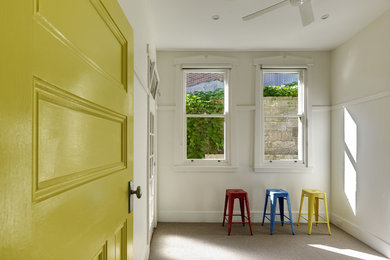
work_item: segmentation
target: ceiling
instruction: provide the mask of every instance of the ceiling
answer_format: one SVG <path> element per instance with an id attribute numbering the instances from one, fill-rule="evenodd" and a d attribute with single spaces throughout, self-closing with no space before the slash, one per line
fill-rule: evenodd
<path id="1" fill-rule="evenodd" d="M 245 22 L 241 18 L 246 15 L 281 1 L 282 0 L 150 0 L 152 20 L 152 30 L 157 50 L 290 50 L 331 50 L 338 46 L 362 29 L 390 8 L 390 0 L 312 0 L 315 22 L 305 27 L 302 26 L 298 8 L 287 5 L 279 9 Z M 329 18 L 325 20 L 320 19 L 323 14 L 330 14 Z M 220 20 L 214 20 L 210 17 L 216 14 L 220 16 Z"/>

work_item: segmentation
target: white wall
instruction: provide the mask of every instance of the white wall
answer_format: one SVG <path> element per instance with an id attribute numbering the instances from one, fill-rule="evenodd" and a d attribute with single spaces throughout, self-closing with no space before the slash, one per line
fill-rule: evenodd
<path id="1" fill-rule="evenodd" d="M 143 196 L 138 200 L 134 195 L 134 220 L 133 225 L 134 229 L 134 243 L 133 245 L 134 259 L 137 260 L 147 259 L 146 256 L 149 250 L 148 236 L 147 211 L 148 207 L 147 190 L 147 144 L 147 128 L 148 102 L 148 97 L 138 80 L 135 80 L 134 95 L 134 152 L 134 187 L 141 186 Z"/>
<path id="2" fill-rule="evenodd" d="M 250 109 L 236 110 L 236 135 L 237 145 L 236 149 L 238 157 L 237 161 L 238 167 L 237 171 L 232 173 L 222 172 L 216 173 L 194 172 L 179 172 L 174 166 L 174 138 L 180 138 L 174 135 L 175 129 L 175 112 L 171 106 L 175 106 L 176 87 L 175 68 L 173 60 L 179 57 L 185 57 L 203 55 L 232 57 L 237 59 L 236 73 L 232 72 L 232 81 L 230 87 L 233 109 L 238 105 L 255 106 L 255 69 L 252 63 L 254 58 L 267 54 L 273 54 L 269 52 L 185 52 L 157 51 L 157 57 L 161 83 L 160 87 L 161 95 L 158 105 L 158 162 L 159 166 L 158 201 L 158 221 L 169 221 L 218 222 L 222 221 L 225 189 L 230 188 L 243 188 L 248 192 L 250 205 L 253 221 L 259 222 L 263 210 L 266 188 L 282 188 L 290 192 L 292 210 L 296 214 L 299 208 L 301 188 L 317 188 L 329 193 L 330 189 L 330 109 L 330 52 L 288 52 L 292 55 L 297 54 L 311 55 L 314 59 L 315 66 L 310 69 L 309 83 L 311 103 L 315 106 L 312 113 L 312 157 L 314 167 L 312 173 L 253 173 L 254 111 Z M 282 53 L 272 53 L 277 55 Z"/>
<path id="3" fill-rule="evenodd" d="M 332 102 L 335 106 L 332 115 L 332 158 L 331 181 L 331 209 L 333 222 L 387 256 L 390 257 L 390 164 L 390 118 L 388 114 L 390 110 L 390 11 L 385 14 L 344 44 L 333 51 L 331 55 L 331 76 L 332 85 L 331 90 Z M 347 108 L 357 126 L 357 144 L 356 173 L 357 177 L 356 208 L 356 216 L 353 212 L 344 191 L 344 135 L 343 112 L 342 105 Z"/>
<path id="4" fill-rule="evenodd" d="M 133 260 L 139 260 L 148 259 L 149 251 L 149 245 L 147 237 L 147 184 L 147 123 L 148 105 L 147 101 L 148 97 L 147 90 L 147 44 L 151 44 L 151 58 L 155 57 L 155 51 L 153 47 L 153 39 L 151 33 L 149 14 L 149 1 L 123 0 L 118 0 L 134 31 L 134 187 L 141 186 L 144 195 L 139 199 L 134 198 L 133 247 Z"/>

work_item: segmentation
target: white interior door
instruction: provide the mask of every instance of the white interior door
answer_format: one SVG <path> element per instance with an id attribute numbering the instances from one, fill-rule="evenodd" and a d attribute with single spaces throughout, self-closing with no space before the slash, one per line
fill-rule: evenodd
<path id="1" fill-rule="evenodd" d="M 153 230 L 156 225 L 156 193 L 157 169 L 156 150 L 157 146 L 156 133 L 156 103 L 154 99 L 149 95 L 149 102 L 148 125 L 148 219 L 149 239 L 150 241 L 153 231 Z"/>

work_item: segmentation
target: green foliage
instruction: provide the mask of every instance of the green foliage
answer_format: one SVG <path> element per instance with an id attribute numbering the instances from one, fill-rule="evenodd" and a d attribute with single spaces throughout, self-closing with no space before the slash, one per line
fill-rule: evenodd
<path id="1" fill-rule="evenodd" d="M 264 88 L 263 93 L 264 97 L 271 96 L 278 96 L 297 97 L 298 95 L 298 84 L 297 82 L 294 82 L 280 86 L 264 86 Z"/>
<path id="2" fill-rule="evenodd" d="M 201 91 L 196 91 L 192 93 L 186 95 L 186 110 L 187 114 L 224 114 L 224 89 L 219 88 L 214 91 L 209 91 L 205 92 Z"/>
<path id="3" fill-rule="evenodd" d="M 192 159 L 204 159 L 206 154 L 223 154 L 224 150 L 224 118 L 187 118 L 187 158 Z M 224 114 L 224 89 L 217 89 L 214 91 L 209 91 L 205 92 L 197 91 L 186 95 L 186 110 L 187 114 Z"/>

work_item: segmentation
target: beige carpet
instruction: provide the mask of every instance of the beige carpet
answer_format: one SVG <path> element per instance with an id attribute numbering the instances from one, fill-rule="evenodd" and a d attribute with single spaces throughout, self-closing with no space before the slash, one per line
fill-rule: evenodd
<path id="1" fill-rule="evenodd" d="M 307 224 L 294 225 L 296 235 L 292 236 L 290 226 L 286 224 L 282 227 L 280 224 L 276 224 L 274 234 L 269 236 L 269 224 L 262 226 L 257 223 L 252 225 L 254 236 L 250 235 L 248 227 L 237 224 L 233 225 L 231 235 L 227 237 L 227 224 L 223 228 L 220 223 L 159 223 L 152 239 L 150 254 L 150 260 L 191 260 L 195 259 L 220 260 L 285 259 L 350 259 L 381 260 L 388 259 L 358 240 L 332 225 L 331 227 L 332 235 L 328 236 L 326 225 L 313 226 L 312 235 L 307 235 Z"/>

